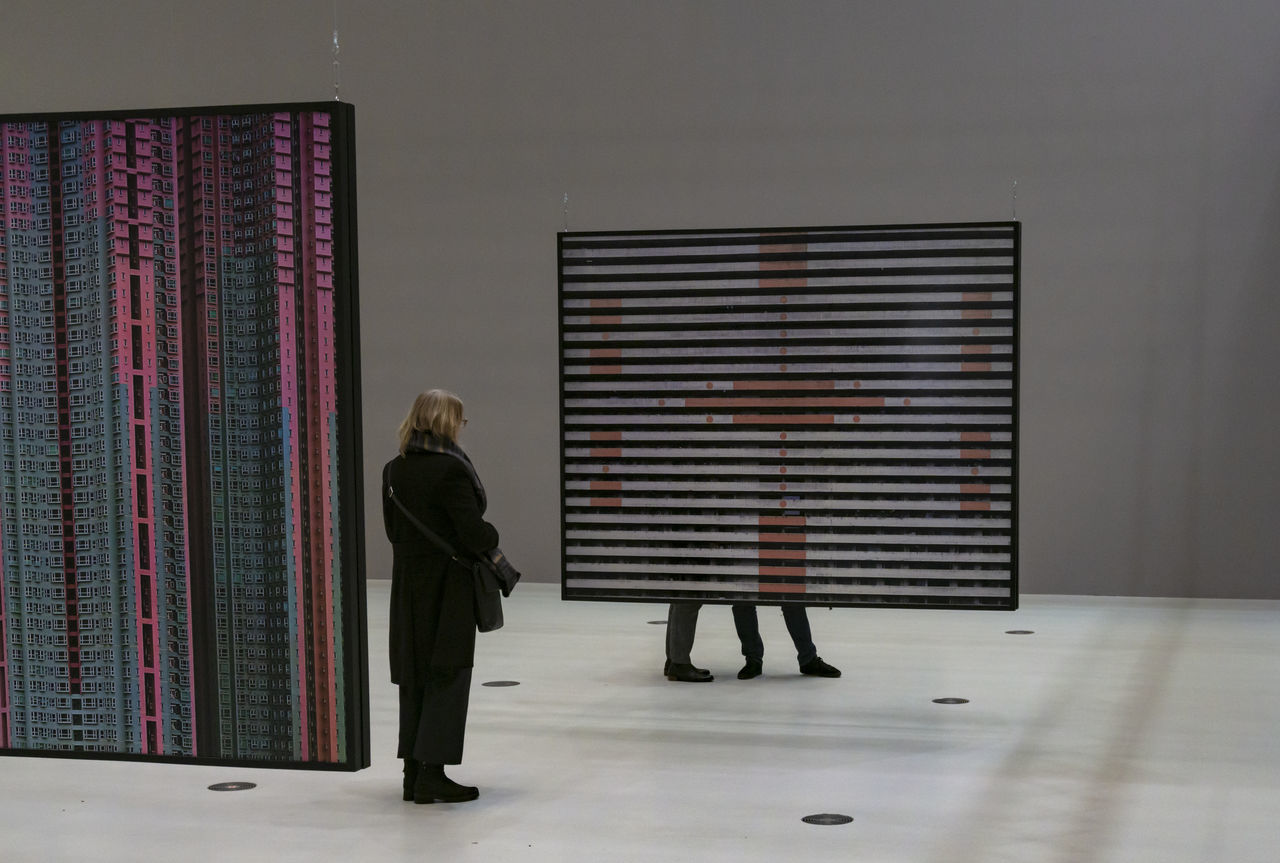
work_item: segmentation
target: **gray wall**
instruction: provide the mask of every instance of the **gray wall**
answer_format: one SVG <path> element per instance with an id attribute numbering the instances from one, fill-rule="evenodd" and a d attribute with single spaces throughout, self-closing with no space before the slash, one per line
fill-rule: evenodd
<path id="1" fill-rule="evenodd" d="M 1280 480 L 1277 455 L 1280 306 L 1280 5 L 1274 1 L 890 2 L 787 0 L 388 2 L 338 0 L 342 96 L 357 106 L 369 573 L 389 567 L 376 496 L 378 469 L 393 450 L 393 431 L 414 393 L 433 385 L 455 389 L 469 404 L 468 443 L 488 484 L 505 547 L 532 579 L 558 579 L 558 484 L 555 234 L 564 225 L 564 192 L 572 230 L 1003 220 L 1015 215 L 1024 222 L 1021 450 L 1021 573 L 1024 592 L 1280 598 Z M 333 2 L 276 0 L 81 2 L 5 0 L 0 15 L 0 112 L 331 99 Z"/>

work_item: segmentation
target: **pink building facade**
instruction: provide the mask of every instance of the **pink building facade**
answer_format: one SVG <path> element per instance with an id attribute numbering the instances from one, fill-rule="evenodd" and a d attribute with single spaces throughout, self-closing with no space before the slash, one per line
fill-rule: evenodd
<path id="1" fill-rule="evenodd" d="M 0 487 L 0 746 L 207 757 L 342 761 L 341 594 L 337 565 L 332 212 L 327 114 L 278 114 L 4 124 L 0 137 Z"/>

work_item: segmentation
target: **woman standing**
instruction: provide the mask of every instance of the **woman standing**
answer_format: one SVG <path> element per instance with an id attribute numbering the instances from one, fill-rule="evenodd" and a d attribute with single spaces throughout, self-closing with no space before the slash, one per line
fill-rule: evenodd
<path id="1" fill-rule="evenodd" d="M 419 394 L 399 430 L 400 453 L 383 470 L 383 508 L 386 533 L 394 548 L 390 613 L 390 662 L 392 682 L 399 685 L 399 731 L 398 756 L 404 760 L 404 799 L 423 804 L 475 800 L 479 789 L 458 784 L 445 776 L 444 765 L 461 764 L 475 644 L 474 586 L 470 571 L 452 563 L 448 555 L 428 540 L 399 507 L 403 505 L 413 516 L 462 554 L 482 555 L 498 546 L 498 531 L 483 519 L 485 496 L 469 460 L 456 443 L 466 419 L 460 398 L 441 389 Z"/>

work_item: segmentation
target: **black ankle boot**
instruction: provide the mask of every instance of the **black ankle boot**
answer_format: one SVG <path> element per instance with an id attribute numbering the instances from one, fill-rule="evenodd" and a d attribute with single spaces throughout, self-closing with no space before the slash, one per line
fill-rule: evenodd
<path id="1" fill-rule="evenodd" d="M 414 801 L 414 788 L 420 771 L 419 762 L 411 758 L 405 758 L 403 769 L 403 801 Z"/>
<path id="2" fill-rule="evenodd" d="M 443 765 L 422 763 L 413 790 L 413 799 L 416 804 L 420 804 L 464 802 L 477 799 L 478 788 L 470 786 L 464 786 L 452 781 L 444 774 Z"/>

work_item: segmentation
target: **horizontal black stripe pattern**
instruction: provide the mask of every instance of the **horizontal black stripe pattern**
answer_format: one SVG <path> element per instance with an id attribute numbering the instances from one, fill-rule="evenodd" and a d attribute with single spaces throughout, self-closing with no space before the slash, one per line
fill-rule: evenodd
<path id="1" fill-rule="evenodd" d="M 563 594 L 566 599 L 785 603 L 881 607 L 1016 608 L 1017 600 L 1017 337 L 1020 229 L 1015 222 L 890 227 L 564 233 L 559 241 Z"/>

